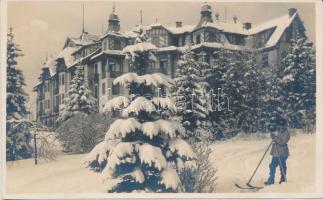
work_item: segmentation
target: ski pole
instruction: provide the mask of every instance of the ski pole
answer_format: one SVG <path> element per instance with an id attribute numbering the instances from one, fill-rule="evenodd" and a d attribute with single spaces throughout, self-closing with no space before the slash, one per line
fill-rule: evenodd
<path id="1" fill-rule="evenodd" d="M 254 176 L 259 167 L 268 151 L 273 143 L 273 140 L 267 148 L 260 161 L 257 166 L 252 175 L 247 183 L 248 186 L 252 180 L 252 179 Z"/>

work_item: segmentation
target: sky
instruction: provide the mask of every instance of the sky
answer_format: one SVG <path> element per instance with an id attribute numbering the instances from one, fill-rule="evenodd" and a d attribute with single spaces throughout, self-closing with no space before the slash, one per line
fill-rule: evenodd
<path id="1" fill-rule="evenodd" d="M 14 27 L 15 40 L 20 46 L 25 56 L 18 59 L 19 68 L 23 69 L 27 85 L 25 90 L 30 94 L 29 107 L 33 113 L 35 109 L 35 93 L 31 91 L 38 81 L 41 68 L 47 56 L 56 56 L 63 47 L 66 37 L 70 36 L 75 37 L 80 35 L 82 30 L 82 1 L 8 1 L 8 26 Z M 191 2 L 193 1 L 181 2 L 163 1 L 147 2 L 122 1 L 115 3 L 116 12 L 119 16 L 121 25 L 121 30 L 125 31 L 140 23 L 140 9 L 143 13 L 143 24 L 147 25 L 157 21 L 165 25 L 170 26 L 175 25 L 175 21 L 182 21 L 183 25 L 188 24 L 196 24 L 200 16 L 200 9 L 203 2 Z M 236 3 L 208 2 L 212 6 L 213 16 L 217 11 L 220 15 L 220 19 L 224 20 L 226 12 L 227 20 L 231 20 L 235 14 L 238 18 L 239 22 L 250 22 L 254 25 L 267 21 L 271 19 L 288 13 L 288 8 L 292 7 L 297 9 L 307 31 L 307 35 L 311 41 L 315 42 L 315 5 L 312 3 L 260 3 L 246 2 Z M 84 18 L 85 30 L 94 34 L 100 34 L 107 29 L 107 19 L 112 10 L 113 5 L 112 1 L 85 1 L 85 13 Z"/>

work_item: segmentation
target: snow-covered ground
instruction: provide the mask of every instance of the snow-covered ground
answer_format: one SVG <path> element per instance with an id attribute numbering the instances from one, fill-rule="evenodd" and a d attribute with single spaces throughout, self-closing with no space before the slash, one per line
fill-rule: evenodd
<path id="1" fill-rule="evenodd" d="M 239 189 L 233 185 L 236 183 L 246 183 L 249 179 L 266 149 L 271 141 L 269 138 L 268 139 L 254 140 L 253 141 L 240 139 L 231 141 L 227 141 L 216 144 L 213 148 L 214 164 L 217 166 L 219 179 L 218 178 L 217 192 L 229 193 L 238 192 L 247 192 L 249 191 Z M 291 193 L 296 192 L 298 193 L 315 192 L 315 134 L 298 134 L 290 139 L 289 144 L 290 156 L 287 161 L 287 183 L 279 184 L 280 174 L 279 168 L 276 169 L 276 180 L 274 185 L 268 186 L 257 192 L 274 193 Z M 270 151 L 268 153 L 260 166 L 253 179 L 252 184 L 256 186 L 263 186 L 263 182 L 266 181 L 269 175 L 269 164 L 271 160 Z"/>
<path id="2" fill-rule="evenodd" d="M 6 194 L 36 193 L 105 193 L 106 189 L 102 182 L 99 174 L 91 172 L 82 165 L 85 155 L 62 155 L 55 161 L 39 163 L 36 167 L 32 159 L 10 162 L 7 163 Z M 271 139 L 249 140 L 241 138 L 214 144 L 213 149 L 212 159 L 218 170 L 218 178 L 217 192 L 247 192 L 240 190 L 234 186 L 234 182 L 246 182 L 251 174 L 269 143 Z M 311 192 L 314 190 L 315 178 L 315 135 L 309 135 L 300 134 L 291 138 L 289 145 L 291 154 L 287 162 L 288 168 L 288 174 L 287 176 L 288 182 L 281 185 L 277 184 L 267 187 L 257 192 L 275 193 L 284 192 L 288 193 L 297 192 Z M 270 160 L 269 153 L 263 162 L 254 178 L 253 185 L 262 185 L 268 175 L 268 167 Z M 277 172 L 279 180 L 279 169 Z"/>

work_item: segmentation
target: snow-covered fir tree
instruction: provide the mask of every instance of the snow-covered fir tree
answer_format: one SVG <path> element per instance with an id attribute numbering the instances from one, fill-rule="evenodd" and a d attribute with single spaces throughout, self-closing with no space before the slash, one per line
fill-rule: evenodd
<path id="1" fill-rule="evenodd" d="M 186 47 L 181 58 L 178 62 L 176 71 L 175 82 L 172 89 L 172 95 L 175 102 L 177 108 L 177 112 L 174 118 L 176 120 L 182 124 L 186 130 L 187 134 L 186 135 L 189 139 L 193 140 L 200 141 L 204 138 L 210 138 L 210 129 L 211 125 L 209 121 L 210 103 L 209 97 L 206 90 L 208 85 L 205 77 L 207 70 L 205 70 L 209 67 L 207 63 L 195 61 L 195 55 L 190 46 L 186 46 Z"/>
<path id="2" fill-rule="evenodd" d="M 17 64 L 17 58 L 23 55 L 18 45 L 14 43 L 14 37 L 13 30 L 11 27 L 7 36 L 7 91 L 6 108 L 7 112 L 6 119 L 6 127 L 7 131 L 6 138 L 6 150 L 7 160 L 15 160 L 21 158 L 27 158 L 31 156 L 30 153 L 31 147 L 30 149 L 29 143 L 31 135 L 26 124 L 28 112 L 26 105 L 28 98 L 28 96 L 24 89 L 25 82 L 22 70 L 18 68 Z"/>
<path id="3" fill-rule="evenodd" d="M 311 121 L 312 124 L 315 124 L 315 97 L 316 83 L 315 54 L 313 48 L 313 44 L 307 40 L 307 38 L 297 31 L 295 40 L 291 40 L 291 45 L 288 52 L 286 56 L 282 61 L 280 68 L 279 74 L 279 78 L 281 78 L 284 92 L 284 107 L 288 121 L 290 126 L 296 128 L 303 128 L 309 123 L 306 121 Z"/>
<path id="4" fill-rule="evenodd" d="M 210 69 L 209 73 L 206 77 L 210 87 L 210 91 L 209 92 L 212 96 L 212 111 L 210 112 L 210 116 L 213 122 L 213 134 L 215 139 L 220 139 L 224 137 L 232 131 L 230 127 L 231 122 L 230 118 L 229 107 L 227 99 L 229 96 L 224 94 L 225 88 L 229 85 L 226 84 L 227 80 L 227 73 L 229 73 L 229 66 L 234 62 L 233 52 L 224 48 L 220 48 L 214 52 L 214 61 L 212 65 L 210 65 Z"/>
<path id="5" fill-rule="evenodd" d="M 227 69 L 223 75 L 222 79 L 224 80 L 223 84 L 223 88 L 222 88 L 225 106 L 221 108 L 225 116 L 223 124 L 225 127 L 227 136 L 230 137 L 232 136 L 241 130 L 241 117 L 240 115 L 243 110 L 243 93 L 241 92 L 244 84 L 244 80 L 243 76 L 245 71 L 243 70 L 245 57 L 243 53 L 238 51 L 231 51 L 225 56 L 228 56 Z"/>
<path id="6" fill-rule="evenodd" d="M 113 81 L 113 84 L 121 84 L 129 89 L 129 96 L 119 96 L 107 102 L 104 108 L 105 111 L 120 111 L 121 117 L 112 123 L 105 136 L 105 140 L 98 144 L 89 154 L 86 160 L 86 164 L 96 171 L 101 171 L 107 185 L 108 192 L 182 192 L 183 188 L 177 172 L 182 168 L 185 162 L 194 158 L 194 154 L 189 144 L 181 138 L 186 133 L 180 123 L 170 120 L 167 115 L 161 115 L 157 108 L 167 109 L 174 114 L 176 109 L 174 103 L 169 99 L 165 97 L 159 97 L 155 95 L 157 89 L 163 87 L 170 87 L 173 81 L 162 73 L 149 73 L 150 63 L 156 61 L 153 51 L 157 48 L 146 41 L 146 33 L 141 26 L 134 45 L 127 46 L 123 51 L 127 56 L 130 66 L 129 72 L 118 77 Z"/>
<path id="7" fill-rule="evenodd" d="M 278 128 L 279 124 L 278 122 L 282 119 L 285 119 L 283 96 L 282 83 L 281 79 L 279 78 L 277 74 L 277 70 L 273 69 L 272 69 L 270 76 L 266 76 L 264 80 L 265 80 L 265 84 L 264 91 L 261 96 L 261 107 L 260 122 L 260 126 L 264 132 L 270 132 Z"/>
<path id="8" fill-rule="evenodd" d="M 239 92 L 242 96 L 242 100 L 240 103 L 240 108 L 237 118 L 239 126 L 246 133 L 253 133 L 258 131 L 260 126 L 259 124 L 260 120 L 260 116 L 261 110 L 260 106 L 261 96 L 261 87 L 262 75 L 259 67 L 256 62 L 256 57 L 254 52 L 244 52 L 243 55 L 244 61 L 242 67 L 243 71 L 242 78 L 243 83 L 239 89 Z"/>
<path id="9" fill-rule="evenodd" d="M 77 114 L 84 114 L 88 115 L 89 114 L 98 112 L 98 108 L 96 99 L 93 96 L 84 78 L 84 67 L 82 66 L 77 66 L 77 68 L 74 76 L 69 87 L 66 98 L 64 99 L 64 103 L 61 107 L 59 112 L 59 116 L 57 120 L 57 122 L 61 122 L 65 121 L 69 118 L 76 115 Z"/>

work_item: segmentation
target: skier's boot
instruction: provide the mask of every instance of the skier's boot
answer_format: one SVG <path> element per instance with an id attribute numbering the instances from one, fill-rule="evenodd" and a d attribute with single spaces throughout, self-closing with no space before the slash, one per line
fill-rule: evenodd
<path id="1" fill-rule="evenodd" d="M 282 182 L 286 182 L 286 178 L 285 177 L 281 177 L 280 182 L 279 180 L 279 184 L 284 183 Z"/>
<path id="2" fill-rule="evenodd" d="M 274 177 L 270 176 L 267 181 L 264 182 L 265 185 L 270 185 L 274 184 Z"/>

